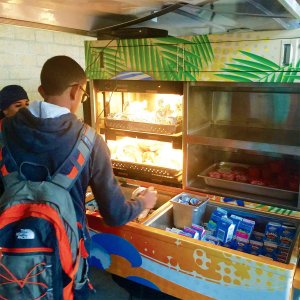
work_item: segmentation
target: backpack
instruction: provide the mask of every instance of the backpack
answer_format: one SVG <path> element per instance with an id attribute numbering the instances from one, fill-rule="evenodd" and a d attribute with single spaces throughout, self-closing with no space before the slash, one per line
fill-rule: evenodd
<path id="1" fill-rule="evenodd" d="M 84 235 L 85 224 L 80 224 L 77 220 L 73 201 L 69 192 L 88 160 L 95 140 L 95 131 L 85 124 L 77 141 L 70 154 L 54 175 L 50 176 L 48 168 L 44 166 L 48 175 L 45 181 L 35 182 L 27 180 L 22 172 L 23 165 L 28 164 L 41 167 L 40 165 L 24 162 L 18 167 L 9 151 L 3 132 L 1 137 L 3 145 L 0 152 L 0 174 L 4 187 L 4 192 L 0 198 L 0 300 L 15 300 L 19 299 L 26 300 L 50 299 L 57 300 L 74 300 L 74 290 L 80 290 L 87 282 L 87 258 L 88 254 L 84 246 Z M 72 170 L 66 174 L 66 169 Z"/>

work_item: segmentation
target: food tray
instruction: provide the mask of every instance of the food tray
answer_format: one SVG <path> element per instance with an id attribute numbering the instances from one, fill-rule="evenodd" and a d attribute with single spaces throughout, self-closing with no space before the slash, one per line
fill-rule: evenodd
<path id="1" fill-rule="evenodd" d="M 257 185 L 252 184 L 226 180 L 222 179 L 213 178 L 208 176 L 209 172 L 217 170 L 222 167 L 222 168 L 226 167 L 230 168 L 235 167 L 243 167 L 248 168 L 249 166 L 244 164 L 224 162 L 220 162 L 212 165 L 202 172 L 201 174 L 197 175 L 200 179 L 201 177 L 207 185 L 215 187 L 220 188 L 248 193 L 265 196 L 289 200 L 294 200 L 298 198 L 298 193 L 293 191 L 286 190 Z"/>
<path id="2" fill-rule="evenodd" d="M 173 134 L 181 132 L 182 128 L 182 126 L 181 122 L 174 125 L 165 125 L 150 123 L 137 122 L 124 120 L 118 120 L 107 118 L 105 118 L 105 123 L 106 127 L 114 129 L 126 130 L 133 131 L 138 131 L 151 133 L 160 134 Z"/>
<path id="3" fill-rule="evenodd" d="M 141 173 L 145 175 L 154 176 L 152 175 L 163 177 L 173 178 L 174 177 L 178 177 L 182 172 L 183 171 L 179 170 L 168 168 L 144 164 L 134 163 L 116 160 L 112 160 L 112 164 L 113 168 L 128 171 L 132 171 Z"/>

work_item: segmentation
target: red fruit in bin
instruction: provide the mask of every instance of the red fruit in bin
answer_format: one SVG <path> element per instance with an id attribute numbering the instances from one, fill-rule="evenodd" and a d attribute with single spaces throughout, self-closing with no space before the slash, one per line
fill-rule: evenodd
<path id="1" fill-rule="evenodd" d="M 256 178 L 260 178 L 261 176 L 261 172 L 259 167 L 257 166 L 250 166 L 248 170 L 249 176 L 249 177 Z"/>
<path id="2" fill-rule="evenodd" d="M 222 173 L 221 175 L 222 179 L 227 180 L 234 181 L 235 179 L 235 174 L 232 172 L 228 172 L 226 173 Z"/>
<path id="3" fill-rule="evenodd" d="M 235 176 L 240 175 L 246 175 L 247 173 L 247 168 L 243 167 L 233 167 L 232 170 L 233 174 L 237 175 Z"/>
<path id="4" fill-rule="evenodd" d="M 221 177 L 221 173 L 217 171 L 211 171 L 210 173 L 209 171 L 209 175 L 208 173 L 209 177 L 210 177 L 218 179 L 222 178 Z"/>
<path id="5" fill-rule="evenodd" d="M 238 182 L 242 182 L 244 183 L 248 182 L 248 176 L 244 174 L 238 174 L 235 176 L 235 180 Z"/>
<path id="6" fill-rule="evenodd" d="M 282 172 L 284 169 L 284 161 L 282 160 L 273 160 L 275 161 L 270 161 L 269 164 L 271 172 L 274 173 L 278 174 Z"/>

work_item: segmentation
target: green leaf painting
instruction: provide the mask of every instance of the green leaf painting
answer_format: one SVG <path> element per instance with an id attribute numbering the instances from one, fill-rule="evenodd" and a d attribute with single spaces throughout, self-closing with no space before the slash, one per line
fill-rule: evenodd
<path id="1" fill-rule="evenodd" d="M 233 59 L 234 63 L 227 63 L 226 68 L 222 68 L 222 73 L 214 74 L 217 76 L 223 78 L 227 80 L 238 82 L 264 82 L 287 83 L 292 83 L 300 79 L 300 59 L 295 66 L 291 65 L 285 66 L 280 66 L 270 60 L 258 55 L 248 52 L 244 51 L 240 51 L 245 57 L 245 59 L 239 59 L 237 58 Z"/>
<path id="2" fill-rule="evenodd" d="M 214 58 L 214 53 L 207 35 L 195 36 L 190 40 L 174 37 L 146 39 L 123 39 L 115 41 L 114 46 L 110 46 L 111 40 L 106 46 L 98 47 L 93 47 L 91 41 L 85 42 L 86 73 L 90 79 L 110 79 L 122 72 L 133 72 L 137 71 L 148 75 L 157 80 L 165 80 L 196 81 L 203 69 L 211 64 Z"/>

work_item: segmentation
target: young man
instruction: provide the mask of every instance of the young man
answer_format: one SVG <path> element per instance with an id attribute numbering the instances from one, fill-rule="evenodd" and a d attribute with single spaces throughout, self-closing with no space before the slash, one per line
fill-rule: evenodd
<path id="1" fill-rule="evenodd" d="M 28 96 L 25 90 L 21 86 L 17 85 L 9 85 L 5 87 L 0 91 L 0 110 L 1 110 L 0 114 L 1 114 L 0 118 L 13 116 L 18 110 L 29 105 L 29 101 Z"/>
<path id="2" fill-rule="evenodd" d="M 18 166 L 24 161 L 36 164 L 22 164 L 22 172 L 29 181 L 44 181 L 47 175 L 41 165 L 47 167 L 52 175 L 60 167 L 69 154 L 77 140 L 83 125 L 74 114 L 79 106 L 82 98 L 85 94 L 86 78 L 84 71 L 77 62 L 66 56 L 55 56 L 46 61 L 41 71 L 39 91 L 46 102 L 33 102 L 27 110 L 21 110 L 13 117 L 3 119 L 2 129 L 6 138 L 9 149 Z M 88 185 L 90 185 L 98 205 L 101 214 L 107 224 L 114 226 L 122 225 L 135 218 L 145 209 L 153 208 L 157 199 L 156 193 L 148 190 L 135 201 L 126 201 L 112 171 L 109 151 L 104 140 L 97 134 L 89 160 L 70 192 L 76 208 L 77 219 L 81 224 L 85 224 L 85 195 Z M 75 291 L 75 299 L 87 299 L 85 288 L 79 291 Z"/>

